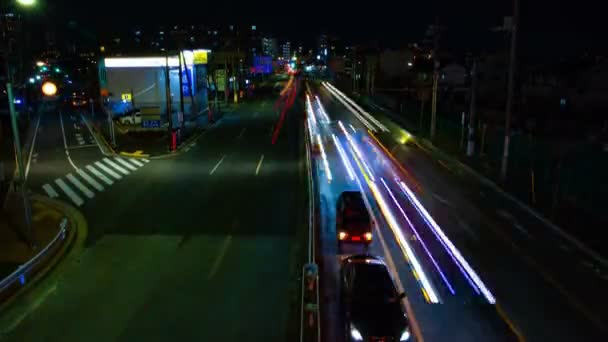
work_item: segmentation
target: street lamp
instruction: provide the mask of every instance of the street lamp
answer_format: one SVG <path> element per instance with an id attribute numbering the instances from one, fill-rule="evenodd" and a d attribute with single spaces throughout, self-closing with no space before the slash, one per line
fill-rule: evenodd
<path id="1" fill-rule="evenodd" d="M 17 4 L 24 7 L 32 7 L 36 5 L 36 0 L 16 0 Z"/>
<path id="2" fill-rule="evenodd" d="M 27 232 L 26 234 L 30 244 L 33 246 L 31 227 L 32 225 L 32 218 L 31 205 L 27 197 L 26 184 L 26 179 L 18 128 L 13 93 L 13 88 L 11 82 L 9 61 L 8 54 L 8 47 L 4 46 L 6 74 L 6 89 L 14 141 L 18 171 L 18 182 L 24 207 L 25 221 Z M 36 6 L 36 0 L 15 0 L 18 7 L 29 8 Z"/>

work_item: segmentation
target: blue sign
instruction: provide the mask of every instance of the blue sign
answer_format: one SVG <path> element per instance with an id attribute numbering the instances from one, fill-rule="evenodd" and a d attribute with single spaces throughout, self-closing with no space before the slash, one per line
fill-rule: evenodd
<path id="1" fill-rule="evenodd" d="M 183 66 L 181 84 L 182 88 L 183 96 L 191 96 L 192 94 L 191 88 L 190 85 L 192 81 L 193 83 L 193 72 L 192 68 L 188 69 L 186 65 Z"/>
<path id="2" fill-rule="evenodd" d="M 142 123 L 142 127 L 145 128 L 160 128 L 161 126 L 161 120 L 143 120 Z"/>

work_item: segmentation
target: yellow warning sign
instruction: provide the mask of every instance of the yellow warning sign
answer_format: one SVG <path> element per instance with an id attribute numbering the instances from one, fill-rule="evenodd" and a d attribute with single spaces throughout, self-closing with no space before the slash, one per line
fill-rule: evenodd
<path id="1" fill-rule="evenodd" d="M 121 98 L 123 102 L 131 102 L 132 100 L 132 94 L 130 93 L 123 93 L 122 95 L 121 93 Z"/>
<path id="2" fill-rule="evenodd" d="M 193 64 L 196 65 L 207 64 L 208 60 L 207 50 L 194 50 L 193 53 Z"/>

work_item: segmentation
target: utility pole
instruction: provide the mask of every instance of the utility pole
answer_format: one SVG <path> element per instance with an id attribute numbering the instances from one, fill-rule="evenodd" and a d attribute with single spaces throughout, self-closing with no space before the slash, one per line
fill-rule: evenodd
<path id="1" fill-rule="evenodd" d="M 173 131 L 172 105 L 171 103 L 172 101 L 170 87 L 170 78 L 169 65 L 168 58 L 169 60 L 168 54 L 164 57 L 166 58 L 165 75 L 165 81 L 166 103 L 166 107 L 168 123 L 169 140 L 169 146 L 172 147 Z"/>
<path id="2" fill-rule="evenodd" d="M 227 63 L 228 56 L 226 51 L 226 54 L 224 58 L 224 96 L 225 104 L 228 105 L 228 98 L 229 86 L 228 67 L 228 61 Z"/>
<path id="3" fill-rule="evenodd" d="M 505 183 L 507 174 L 509 151 L 511 122 L 512 106 L 514 91 L 514 85 L 515 79 L 514 79 L 516 64 L 516 57 L 517 37 L 519 13 L 519 0 L 513 0 L 514 9 L 513 10 L 513 17 L 511 29 L 511 43 L 508 78 L 508 84 L 506 105 L 505 118 L 505 134 L 503 150 L 503 154 L 501 168 L 501 180 Z"/>
<path id="4" fill-rule="evenodd" d="M 433 35 L 434 35 L 433 39 L 434 43 L 433 52 L 434 67 L 433 78 L 433 84 L 431 110 L 431 116 L 430 139 L 434 139 L 436 132 L 436 120 L 437 98 L 438 85 L 439 73 L 439 60 L 438 56 L 439 44 L 439 19 L 440 18 L 436 17 L 435 25 Z"/>
<path id="5" fill-rule="evenodd" d="M 26 234 L 29 244 L 33 246 L 31 227 L 32 229 L 32 215 L 30 203 L 26 193 L 26 179 L 23 158 L 20 141 L 19 132 L 14 104 L 14 99 L 12 89 L 12 83 L 6 83 L 8 102 L 9 100 L 9 108 L 13 133 L 14 143 L 16 154 L 17 163 L 19 179 L 18 180 L 20 190 L 23 201 L 25 218 Z"/>
<path id="6" fill-rule="evenodd" d="M 475 148 L 474 132 L 476 109 L 476 103 L 477 81 L 477 59 L 473 58 L 473 64 L 471 70 L 471 89 L 470 106 L 470 110 L 468 128 L 468 138 L 466 154 L 469 157 L 473 157 Z"/>

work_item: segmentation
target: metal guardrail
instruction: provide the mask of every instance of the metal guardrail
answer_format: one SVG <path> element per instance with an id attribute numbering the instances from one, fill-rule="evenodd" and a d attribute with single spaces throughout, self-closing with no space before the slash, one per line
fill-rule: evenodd
<path id="1" fill-rule="evenodd" d="M 314 177 L 312 169 L 311 147 L 308 132 L 305 132 L 305 146 L 307 162 L 309 201 L 309 221 L 307 262 L 303 267 L 302 271 L 301 298 L 300 342 L 308 341 L 319 342 L 321 339 L 321 330 L 319 300 L 319 273 L 317 264 L 315 263 L 316 259 L 315 251 L 316 231 L 315 217 L 316 213 L 315 204 L 315 198 Z M 309 129 L 305 123 L 305 131 Z"/>
<path id="2" fill-rule="evenodd" d="M 60 224 L 60 230 L 50 243 L 30 260 L 20 266 L 11 274 L 0 281 L 0 294 L 10 287 L 18 283 L 22 286 L 27 282 L 26 277 L 31 270 L 38 265 L 51 250 L 59 244 L 63 242 L 67 236 L 68 222 L 67 218 L 63 218 Z"/>

